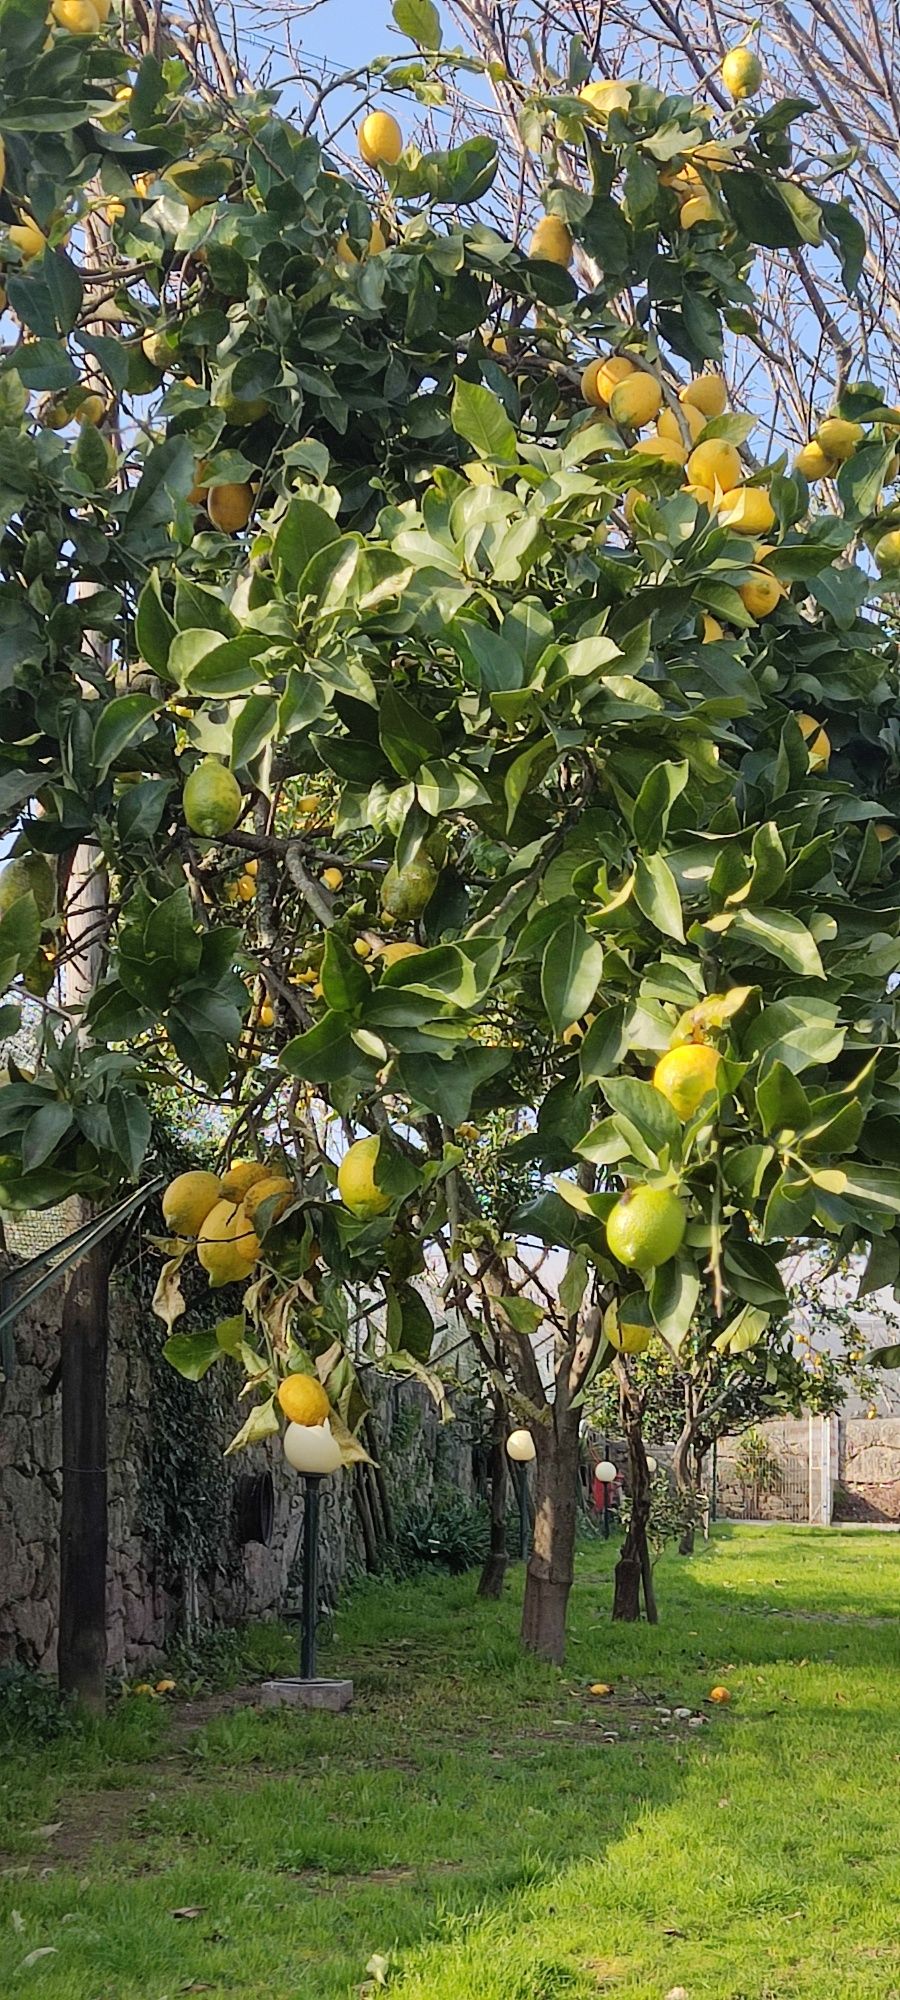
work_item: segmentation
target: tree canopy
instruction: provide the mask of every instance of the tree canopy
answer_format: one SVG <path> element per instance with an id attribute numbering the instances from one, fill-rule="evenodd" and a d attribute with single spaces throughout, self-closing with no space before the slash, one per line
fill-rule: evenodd
<path id="1" fill-rule="evenodd" d="M 569 82 L 522 107 L 522 140 L 540 166 L 545 220 L 529 241 L 504 237 L 483 212 L 499 159 L 491 137 L 421 152 L 412 117 L 456 68 L 426 3 L 394 10 L 419 48 L 390 66 L 391 103 L 408 94 L 410 124 L 368 120 L 361 144 L 379 187 L 340 166 L 326 131 L 304 130 L 263 92 L 227 98 L 201 88 L 184 54 L 96 20 L 75 32 L 60 0 L 49 33 L 41 0 L 1 0 L 2 257 L 12 329 L 0 353 L 0 811 L 17 856 L 0 879 L 3 983 L 36 993 L 44 1027 L 34 1074 L 10 1065 L 0 1090 L 0 1200 L 11 1208 L 114 1193 L 140 1177 L 151 1134 L 148 1095 L 173 1074 L 232 1118 L 226 1154 L 258 1154 L 287 1185 L 245 1207 L 240 1180 L 214 1191 L 230 1209 L 213 1278 L 245 1276 L 245 1313 L 224 1320 L 218 1344 L 174 1336 L 175 1363 L 198 1374 L 223 1350 L 244 1359 L 254 1401 L 241 1443 L 276 1429 L 279 1382 L 319 1360 L 350 1454 L 356 1402 L 347 1333 L 377 1305 L 393 1366 L 422 1368 L 430 1336 L 416 1278 L 431 1246 L 493 1365 L 502 1350 L 544 1453 L 615 1344 L 615 1319 L 637 1312 L 676 1352 L 706 1299 L 712 1339 L 749 1348 L 786 1312 L 782 1253 L 797 1236 L 869 1249 L 869 1283 L 897 1275 L 900 1201 L 893 975 L 900 961 L 896 810 L 900 710 L 882 493 L 895 478 L 899 415 L 868 380 L 847 383 L 817 446 L 834 473 L 838 510 L 815 500 L 803 472 L 752 448 L 753 417 L 727 408 L 716 366 L 726 325 L 752 336 L 754 254 L 783 217 L 816 222 L 851 287 L 859 264 L 848 210 L 809 193 L 781 147 L 798 107 L 738 98 L 723 137 L 703 100 L 637 82 L 613 100 Z M 467 1127 L 516 1109 L 530 1114 L 511 1156 L 540 1170 L 534 1200 L 487 1214 L 467 1175 Z M 517 1272 L 516 1245 L 525 1235 L 569 1254 L 557 1302 L 556 1404 L 549 1412 L 530 1341 L 542 1314 Z M 95 922 L 102 974 L 85 1005 L 62 1005 L 58 975 L 86 946 L 69 869 L 86 847 L 109 889 Z M 175 1319 L 184 1223 L 172 1233 L 160 1304 Z M 587 289 L 566 268 L 577 243 L 594 274 Z"/>

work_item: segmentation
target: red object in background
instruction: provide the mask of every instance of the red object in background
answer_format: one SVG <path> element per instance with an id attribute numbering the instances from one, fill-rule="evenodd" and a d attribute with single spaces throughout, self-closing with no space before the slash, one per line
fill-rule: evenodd
<path id="1" fill-rule="evenodd" d="M 604 1494 L 608 1493 L 608 1504 L 611 1509 L 617 1506 L 621 1489 L 621 1477 L 618 1473 L 615 1481 L 605 1482 L 594 1473 L 592 1480 L 592 1492 L 593 1502 L 597 1511 L 602 1513 L 604 1506 Z"/>

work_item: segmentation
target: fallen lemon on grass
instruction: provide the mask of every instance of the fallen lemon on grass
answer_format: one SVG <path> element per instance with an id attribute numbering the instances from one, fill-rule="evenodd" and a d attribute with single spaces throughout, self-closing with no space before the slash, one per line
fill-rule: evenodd
<path id="1" fill-rule="evenodd" d="M 296 1373 L 285 1378 L 278 1384 L 277 1397 L 279 1406 L 290 1422 L 303 1426 L 320 1426 L 331 1414 L 331 1406 L 327 1393 L 317 1377 L 302 1373 Z"/>
<path id="2" fill-rule="evenodd" d="M 186 1172 L 176 1177 L 164 1191 L 162 1199 L 163 1216 L 167 1227 L 175 1236 L 195 1239 L 211 1211 L 222 1199 L 222 1182 L 211 1172 L 198 1170 Z"/>
<path id="3" fill-rule="evenodd" d="M 702 1101 L 714 1090 L 720 1061 L 719 1051 L 709 1045 L 689 1043 L 669 1050 L 660 1058 L 653 1072 L 653 1085 L 665 1097 L 680 1119 L 686 1120 L 692 1117 Z"/>
<path id="4" fill-rule="evenodd" d="M 609 1696 L 613 1691 L 613 1685 L 599 1682 L 590 1685 L 589 1690 L 590 1694 L 597 1697 L 602 1697 Z"/>
<path id="5" fill-rule="evenodd" d="M 718 1705 L 723 1705 L 728 1704 L 731 1700 L 731 1695 L 729 1689 L 722 1685 L 717 1685 L 711 1689 L 708 1697 L 710 1701 Z"/>
<path id="6" fill-rule="evenodd" d="M 338 1192 L 345 1206 L 359 1219 L 368 1220 L 384 1214 L 391 1206 L 391 1195 L 377 1184 L 376 1173 L 381 1141 L 379 1135 L 375 1134 L 356 1141 L 350 1146 L 340 1163 L 337 1178 Z"/>

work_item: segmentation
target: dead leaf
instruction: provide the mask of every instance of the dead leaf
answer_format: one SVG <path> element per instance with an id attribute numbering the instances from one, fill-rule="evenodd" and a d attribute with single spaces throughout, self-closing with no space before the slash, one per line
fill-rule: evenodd
<path id="1" fill-rule="evenodd" d="M 184 1906 L 170 1910 L 169 1915 L 176 1920 L 188 1920 L 195 1919 L 205 1912 L 207 1906 Z"/>
<path id="2" fill-rule="evenodd" d="M 371 1976 L 375 1986 L 382 1988 L 387 1987 L 389 1976 L 389 1956 L 376 1953 L 372 1955 L 365 1968 L 366 1974 Z"/>
<path id="3" fill-rule="evenodd" d="M 22 1934 L 26 1927 L 25 1921 L 21 1913 L 18 1909 L 13 1908 L 10 1913 L 10 1921 L 14 1931 L 18 1934 Z"/>
<path id="4" fill-rule="evenodd" d="M 27 1969 L 47 1957 L 53 1955 L 58 1955 L 58 1948 L 52 1947 L 39 1947 L 32 1951 L 22 1960 L 18 1969 L 19 1971 Z"/>
<path id="5" fill-rule="evenodd" d="M 57 1834 L 62 1829 L 64 1822 L 60 1821 L 52 1823 L 48 1823 L 38 1827 L 32 1831 L 36 1834 L 45 1838 L 50 1838 Z"/>
<path id="6" fill-rule="evenodd" d="M 180 1270 L 188 1250 L 186 1245 L 179 1254 L 168 1261 L 162 1267 L 152 1301 L 152 1310 L 166 1325 L 167 1332 L 170 1336 L 175 1322 L 185 1311 L 185 1301 L 180 1284 Z"/>

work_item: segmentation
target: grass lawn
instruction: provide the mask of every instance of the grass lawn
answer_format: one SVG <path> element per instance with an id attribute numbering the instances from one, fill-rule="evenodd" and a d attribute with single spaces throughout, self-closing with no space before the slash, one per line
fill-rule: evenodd
<path id="1" fill-rule="evenodd" d="M 693 2000 L 900 2000 L 900 1536 L 731 1527 L 690 1562 L 667 1556 L 657 1573 L 662 1623 L 656 1631 L 608 1624 L 613 1546 L 593 1545 L 580 1554 L 569 1661 L 563 1673 L 521 1659 L 516 1644 L 521 1577 L 517 1573 L 500 1608 L 474 1602 L 474 1577 L 363 1587 L 345 1607 L 325 1666 L 354 1673 L 357 1702 L 345 1717 L 125 1702 L 98 1732 L 6 1754 L 0 1771 L 0 1993 L 4 2000 L 173 2000 L 189 1992 L 227 2000 L 345 2000 L 367 1989 L 366 1965 L 375 1953 L 388 1960 L 389 1994 L 423 2000 L 658 2000 L 678 1985 Z M 718 1681 L 732 1690 L 732 1706 L 713 1710 L 704 1698 Z M 592 1680 L 614 1682 L 614 1696 L 601 1702 L 586 1692 Z M 659 1712 L 687 1707 L 703 1724 Z"/>

